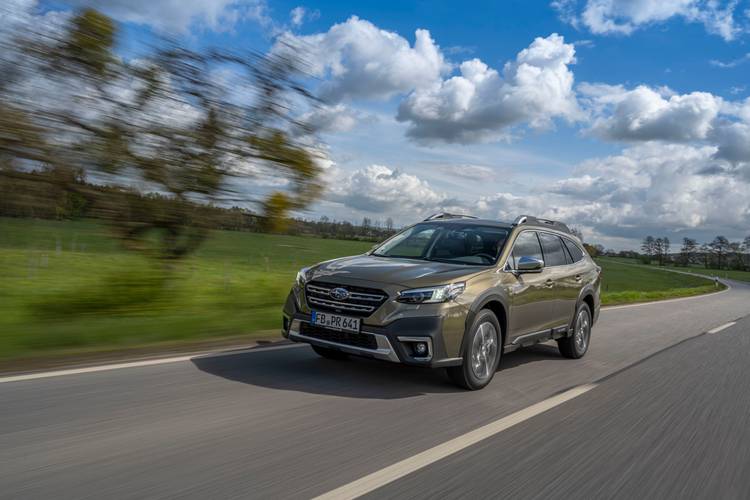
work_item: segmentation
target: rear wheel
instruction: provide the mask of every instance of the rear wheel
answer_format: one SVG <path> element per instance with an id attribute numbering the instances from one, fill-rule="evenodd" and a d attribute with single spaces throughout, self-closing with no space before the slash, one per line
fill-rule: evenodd
<path id="1" fill-rule="evenodd" d="M 322 347 L 315 345 L 311 345 L 312 349 L 319 355 L 327 359 L 342 360 L 347 359 L 348 355 L 345 353 L 339 350 Z"/>
<path id="2" fill-rule="evenodd" d="M 589 307 L 586 303 L 582 303 L 577 310 L 573 326 L 573 332 L 571 336 L 558 340 L 558 346 L 561 354 L 566 358 L 577 359 L 583 357 L 586 353 L 590 344 L 591 330 L 591 313 Z"/>
<path id="3" fill-rule="evenodd" d="M 448 373 L 452 381 L 460 387 L 470 390 L 477 390 L 483 388 L 491 381 L 498 366 L 502 351 L 502 340 L 501 329 L 497 319 L 493 312 L 489 310 L 481 310 L 475 319 L 469 332 L 464 352 L 462 365 L 448 368 Z"/>

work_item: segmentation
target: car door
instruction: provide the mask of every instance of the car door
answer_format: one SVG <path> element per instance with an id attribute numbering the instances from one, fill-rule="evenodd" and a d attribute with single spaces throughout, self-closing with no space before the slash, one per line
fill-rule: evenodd
<path id="1" fill-rule="evenodd" d="M 584 256 L 583 251 L 572 239 L 565 237 L 561 237 L 567 252 L 570 264 L 567 267 L 567 271 L 564 278 L 565 299 L 566 301 L 565 310 L 571 324 L 580 295 L 586 279 L 587 269 L 587 265 Z"/>
<path id="2" fill-rule="evenodd" d="M 516 238 L 509 260 L 510 268 L 514 270 L 515 282 L 508 288 L 511 299 L 508 341 L 512 342 L 516 337 L 551 329 L 558 318 L 558 313 L 554 311 L 552 288 L 552 275 L 553 271 L 545 266 L 541 271 L 521 273 L 515 270 L 519 259 L 523 257 L 529 257 L 544 260 L 541 245 L 536 231 L 523 231 Z"/>
<path id="3" fill-rule="evenodd" d="M 576 280 L 576 269 L 560 235 L 540 231 L 539 235 L 545 259 L 551 272 L 551 278 L 553 282 L 552 290 L 555 313 L 554 329 L 566 329 L 571 323 L 580 288 Z"/>

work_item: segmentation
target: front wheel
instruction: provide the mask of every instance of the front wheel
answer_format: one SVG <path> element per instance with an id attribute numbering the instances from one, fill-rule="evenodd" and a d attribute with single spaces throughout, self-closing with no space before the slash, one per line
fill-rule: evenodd
<path id="1" fill-rule="evenodd" d="M 464 352 L 462 365 L 448 368 L 448 373 L 452 381 L 458 386 L 468 390 L 477 390 L 486 386 L 492 379 L 498 366 L 502 352 L 502 340 L 501 329 L 497 319 L 493 312 L 489 310 L 481 310 L 475 319 L 469 332 Z"/>
<path id="2" fill-rule="evenodd" d="M 558 340 L 558 346 L 561 354 L 566 358 L 577 359 L 583 357 L 586 353 L 590 344 L 591 330 L 591 313 L 589 307 L 586 303 L 582 303 L 577 310 L 572 335 Z"/>

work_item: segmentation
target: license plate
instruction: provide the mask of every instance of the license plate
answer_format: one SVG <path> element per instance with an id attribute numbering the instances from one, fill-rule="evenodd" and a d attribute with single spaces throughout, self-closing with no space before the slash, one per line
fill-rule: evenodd
<path id="1" fill-rule="evenodd" d="M 340 331 L 355 332 L 360 332 L 360 318 L 349 317 L 331 313 L 312 311 L 312 324 L 323 327 Z"/>

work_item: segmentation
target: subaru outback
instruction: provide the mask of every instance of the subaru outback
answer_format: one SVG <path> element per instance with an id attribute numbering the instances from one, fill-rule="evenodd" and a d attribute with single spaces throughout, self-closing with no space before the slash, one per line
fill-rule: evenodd
<path id="1" fill-rule="evenodd" d="M 494 376 L 502 355 L 522 347 L 555 339 L 562 356 L 575 359 L 585 355 L 591 340 L 591 330 L 599 315 L 601 270 L 586 252 L 580 241 L 563 223 L 523 215 L 510 224 L 444 213 L 432 216 L 403 230 L 365 254 L 326 261 L 299 271 L 283 308 L 283 335 L 292 341 L 308 343 L 321 356 L 334 359 L 355 355 L 411 365 L 446 369 L 451 379 L 461 387 L 472 390 L 486 386 Z"/>

